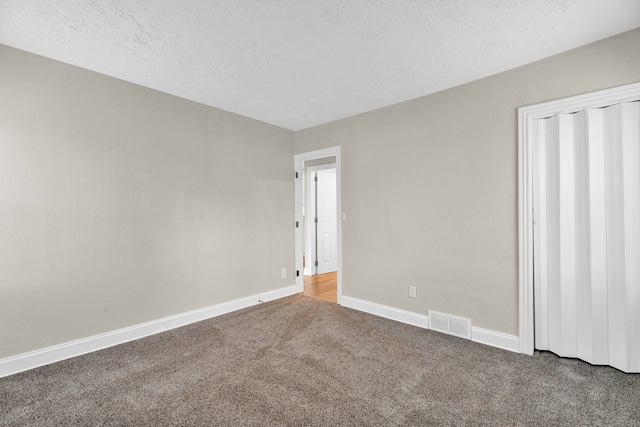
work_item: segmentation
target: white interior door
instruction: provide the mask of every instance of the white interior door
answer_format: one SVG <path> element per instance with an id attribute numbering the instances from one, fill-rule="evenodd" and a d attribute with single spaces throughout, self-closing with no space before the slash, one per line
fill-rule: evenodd
<path id="1" fill-rule="evenodd" d="M 640 102 L 626 102 L 608 107 L 588 109 L 569 114 L 561 114 L 534 121 L 534 287 L 535 309 L 535 348 L 548 350 L 564 357 L 577 357 L 593 364 L 610 365 L 626 372 L 640 372 Z"/>
<path id="2" fill-rule="evenodd" d="M 316 219 L 316 239 L 317 249 L 316 253 L 317 261 L 317 274 L 322 274 L 337 271 L 337 220 L 336 169 L 321 169 L 316 172 Z"/>

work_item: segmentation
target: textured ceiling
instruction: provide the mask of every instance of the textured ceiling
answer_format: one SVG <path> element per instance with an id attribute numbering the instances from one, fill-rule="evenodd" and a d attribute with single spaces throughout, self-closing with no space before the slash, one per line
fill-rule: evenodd
<path id="1" fill-rule="evenodd" d="M 433 93 L 599 40 L 640 26 L 640 0 L 229 0 L 0 0 L 0 43 L 11 46 L 293 130 L 297 130 Z"/>

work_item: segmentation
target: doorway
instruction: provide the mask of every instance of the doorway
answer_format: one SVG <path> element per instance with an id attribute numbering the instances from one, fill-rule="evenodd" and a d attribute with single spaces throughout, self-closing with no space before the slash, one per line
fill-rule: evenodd
<path id="1" fill-rule="evenodd" d="M 304 162 L 304 177 L 303 206 L 305 247 L 304 260 L 304 294 L 316 298 L 331 302 L 337 303 L 337 206 L 335 156 Z"/>
<path id="2" fill-rule="evenodd" d="M 342 246 L 341 231 L 345 215 L 341 210 L 341 170 L 340 147 L 331 148 L 294 155 L 295 194 L 294 198 L 296 230 L 295 237 L 296 290 L 307 295 L 340 304 L 342 293 Z"/>
<path id="3" fill-rule="evenodd" d="M 325 160 L 333 162 L 323 165 L 306 166 L 309 162 L 305 162 L 304 176 L 305 180 L 305 189 L 303 199 L 303 206 L 305 246 L 305 275 L 320 275 L 337 271 L 337 206 L 335 158 L 331 157 Z"/>

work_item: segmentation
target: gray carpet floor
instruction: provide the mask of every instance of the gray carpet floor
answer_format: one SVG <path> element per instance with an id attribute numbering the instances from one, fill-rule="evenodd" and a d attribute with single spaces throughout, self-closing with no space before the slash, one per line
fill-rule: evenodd
<path id="1" fill-rule="evenodd" d="M 597 425 L 640 426 L 640 375 L 623 373 L 609 367 L 595 367 L 578 360 L 561 359 L 550 353 L 536 353 L 532 358 L 369 315 L 308 297 L 299 295 L 274 301 L 122 345 L 0 379 L 0 426 L 110 425 L 147 426 L 176 425 L 339 426 L 516 425 L 559 426 Z"/>

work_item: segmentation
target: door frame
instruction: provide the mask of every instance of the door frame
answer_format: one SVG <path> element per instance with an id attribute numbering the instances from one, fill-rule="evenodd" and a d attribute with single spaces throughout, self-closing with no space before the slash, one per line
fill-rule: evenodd
<path id="1" fill-rule="evenodd" d="M 564 113 L 569 113 L 588 108 L 597 108 L 619 103 L 632 101 L 640 98 L 640 83 L 631 84 L 519 108 L 518 113 L 518 211 L 519 229 L 518 233 L 519 241 L 518 273 L 519 293 L 519 344 L 521 353 L 532 355 L 534 351 L 534 224 L 536 218 L 534 210 L 534 201 L 533 180 L 535 172 L 534 168 L 533 147 L 534 143 L 533 126 L 534 120 Z"/>
<path id="2" fill-rule="evenodd" d="M 304 292 L 303 265 L 304 239 L 303 233 L 302 220 L 303 193 L 302 189 L 303 175 L 303 167 L 305 161 L 335 156 L 336 182 L 336 197 L 338 217 L 337 226 L 337 304 L 342 305 L 342 224 L 344 216 L 342 212 L 341 193 L 341 146 L 337 146 L 298 154 L 294 154 L 294 211 L 295 221 L 299 226 L 295 228 L 295 241 L 294 245 L 295 261 L 295 270 L 300 273 L 295 277 L 296 293 Z"/>
<path id="3" fill-rule="evenodd" d="M 311 166 L 304 169 L 306 188 L 306 192 L 302 193 L 307 197 L 306 204 L 303 203 L 305 207 L 305 216 L 304 214 L 305 228 L 304 242 L 305 248 L 305 254 L 309 255 L 308 259 L 311 260 L 316 258 L 316 245 L 314 245 L 316 238 L 315 233 L 311 233 L 311 227 L 313 226 L 315 231 L 316 224 L 311 219 L 310 212 L 315 212 L 317 208 L 316 204 L 315 195 L 316 194 L 315 183 L 311 179 L 311 173 L 321 170 L 332 169 L 336 169 L 336 163 L 330 163 L 323 165 Z M 310 269 L 311 272 L 313 276 L 313 268 Z M 336 198 L 337 196 L 337 189 L 336 191 Z"/>

